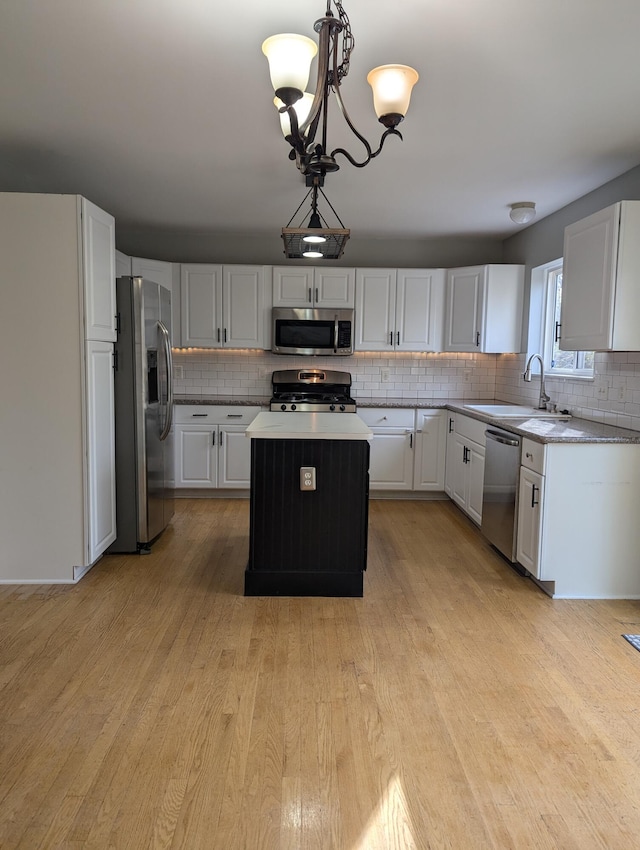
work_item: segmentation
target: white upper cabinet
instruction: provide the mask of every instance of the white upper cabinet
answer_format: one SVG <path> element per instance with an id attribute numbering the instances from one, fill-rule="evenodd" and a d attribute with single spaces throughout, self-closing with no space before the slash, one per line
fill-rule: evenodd
<path id="1" fill-rule="evenodd" d="M 115 274 L 116 278 L 123 276 L 128 276 L 132 274 L 132 258 L 118 250 L 115 250 Z"/>
<path id="2" fill-rule="evenodd" d="M 273 270 L 273 307 L 316 308 L 346 309 L 353 308 L 355 300 L 355 268 L 323 268 L 300 266 L 275 266 Z"/>
<path id="3" fill-rule="evenodd" d="M 260 349 L 269 348 L 269 343 L 266 334 L 268 323 L 266 314 L 270 308 L 270 299 L 267 292 L 270 282 L 266 267 L 235 265 L 183 264 L 181 270 L 181 345 L 187 347 Z"/>
<path id="4" fill-rule="evenodd" d="M 524 284 L 524 265 L 492 264 L 480 266 L 452 269 L 448 270 L 446 277 L 445 339 L 444 350 L 459 352 L 497 353 L 521 352 Z"/>
<path id="5" fill-rule="evenodd" d="M 85 318 L 85 339 L 116 342 L 116 310 L 115 287 L 116 270 L 115 255 L 115 219 L 83 197 L 81 203 Z"/>
<path id="6" fill-rule="evenodd" d="M 564 245 L 560 348 L 566 350 L 640 350 L 640 201 L 622 201 L 565 228 Z"/>
<path id="7" fill-rule="evenodd" d="M 138 276 L 153 281 L 158 284 L 171 291 L 173 287 L 173 264 L 169 262 L 135 257 L 131 259 L 131 275 Z"/>
<path id="8" fill-rule="evenodd" d="M 441 269 L 358 269 L 356 275 L 356 349 L 374 351 L 440 351 L 442 347 L 442 319 L 445 272 Z"/>

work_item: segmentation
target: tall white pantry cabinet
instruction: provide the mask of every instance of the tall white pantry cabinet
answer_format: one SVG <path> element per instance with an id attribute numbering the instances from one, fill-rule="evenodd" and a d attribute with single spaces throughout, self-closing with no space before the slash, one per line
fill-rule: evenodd
<path id="1" fill-rule="evenodd" d="M 116 338 L 115 299 L 115 225 L 113 217 L 78 195 L 0 193 L 0 271 L 3 332 L 0 338 L 2 401 L 0 412 L 0 583 L 74 583 L 84 574 L 115 539 L 115 466 L 113 345 Z"/>

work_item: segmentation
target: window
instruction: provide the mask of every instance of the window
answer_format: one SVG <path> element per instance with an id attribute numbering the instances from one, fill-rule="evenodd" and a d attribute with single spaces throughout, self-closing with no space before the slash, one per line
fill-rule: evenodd
<path id="1" fill-rule="evenodd" d="M 563 351 L 558 345 L 562 298 L 563 263 L 561 259 L 532 270 L 531 285 L 531 307 L 529 333 L 529 339 L 533 342 L 538 338 L 540 342 L 539 350 L 542 354 L 545 365 L 545 373 L 550 376 L 594 378 L 594 351 Z M 528 353 L 533 353 L 535 347 Z"/>

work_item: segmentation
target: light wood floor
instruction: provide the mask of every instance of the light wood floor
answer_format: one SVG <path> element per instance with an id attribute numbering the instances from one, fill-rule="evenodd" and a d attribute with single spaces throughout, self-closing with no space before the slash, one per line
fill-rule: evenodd
<path id="1" fill-rule="evenodd" d="M 148 556 L 108 556 L 75 587 L 0 587 L 0 847 L 4 850 L 47 848 L 182 848 L 186 850 L 401 850 L 405 848 L 603 850 L 631 850 L 640 846 L 640 654 L 619 635 L 640 632 L 640 602 L 553 601 L 505 565 L 450 502 L 371 502 L 369 563 L 363 599 L 243 598 L 243 574 L 248 551 L 248 502 L 232 500 L 179 500 L 174 522 Z"/>

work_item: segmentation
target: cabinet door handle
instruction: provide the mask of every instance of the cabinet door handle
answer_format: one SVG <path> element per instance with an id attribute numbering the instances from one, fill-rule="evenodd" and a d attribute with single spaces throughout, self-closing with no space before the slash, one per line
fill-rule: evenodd
<path id="1" fill-rule="evenodd" d="M 400 344 L 400 333 L 401 332 L 397 331 L 396 340 L 397 338 L 397 346 L 401 345 Z"/>
<path id="2" fill-rule="evenodd" d="M 217 342 L 219 342 L 221 341 L 221 337 L 220 328 L 217 328 Z"/>
<path id="3" fill-rule="evenodd" d="M 309 303 L 312 303 L 312 289 L 310 286 L 308 289 L 308 299 Z"/>
<path id="4" fill-rule="evenodd" d="M 413 449 L 413 432 L 411 432 L 410 435 L 410 449 Z"/>
<path id="5" fill-rule="evenodd" d="M 243 414 L 241 413 L 239 414 L 227 414 L 227 418 L 242 418 L 243 416 Z"/>
<path id="6" fill-rule="evenodd" d="M 561 331 L 562 323 L 558 322 L 555 322 L 555 332 L 554 336 L 555 342 L 559 342 L 561 335 Z"/>
<path id="7" fill-rule="evenodd" d="M 463 463 L 468 463 L 468 449 L 465 445 L 465 447 L 463 447 Z"/>
<path id="8" fill-rule="evenodd" d="M 533 483 L 532 488 L 531 507 L 533 508 L 537 505 L 539 504 L 539 500 L 536 500 L 536 491 L 540 489 L 535 485 Z"/>
<path id="9" fill-rule="evenodd" d="M 389 343 L 392 347 L 393 343 L 393 333 L 391 330 L 390 335 L 390 339 Z"/>
<path id="10" fill-rule="evenodd" d="M 318 289 L 316 286 L 315 291 L 315 299 L 317 305 L 318 299 Z"/>
<path id="11" fill-rule="evenodd" d="M 214 447 L 216 443 L 215 441 L 216 433 L 214 430 L 212 433 L 212 444 Z"/>
<path id="12" fill-rule="evenodd" d="M 224 328 L 224 343 L 228 342 L 227 341 L 227 330 L 228 329 Z"/>
<path id="13" fill-rule="evenodd" d="M 454 422 L 453 418 L 450 417 L 449 420 L 449 433 L 452 433 L 454 429 Z"/>
<path id="14" fill-rule="evenodd" d="M 115 331 L 118 336 L 121 332 L 121 315 L 119 311 L 115 316 Z"/>
<path id="15" fill-rule="evenodd" d="M 205 413 L 193 413 L 192 416 L 194 418 L 207 418 L 209 414 Z"/>
<path id="16" fill-rule="evenodd" d="M 479 347 L 480 345 L 480 333 L 478 330 L 476 333 L 476 347 Z"/>

